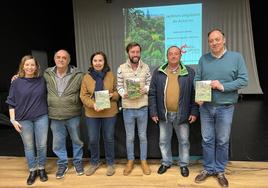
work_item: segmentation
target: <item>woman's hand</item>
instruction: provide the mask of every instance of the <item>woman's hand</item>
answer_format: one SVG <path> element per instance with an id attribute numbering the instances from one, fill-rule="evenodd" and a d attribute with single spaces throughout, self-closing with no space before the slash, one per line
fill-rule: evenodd
<path id="1" fill-rule="evenodd" d="M 104 110 L 103 109 L 97 108 L 97 106 L 95 102 L 94 104 L 94 110 L 97 112 Z"/>
<path id="2" fill-rule="evenodd" d="M 17 132 L 21 133 L 22 131 L 22 127 L 19 123 L 18 121 L 14 120 L 11 121 L 11 122 L 16 130 Z"/>

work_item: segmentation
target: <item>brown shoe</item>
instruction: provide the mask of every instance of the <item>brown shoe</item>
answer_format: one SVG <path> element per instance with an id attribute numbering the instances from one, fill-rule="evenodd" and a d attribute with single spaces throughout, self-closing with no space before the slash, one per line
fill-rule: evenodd
<path id="1" fill-rule="evenodd" d="M 123 172 L 123 175 L 127 176 L 128 175 L 131 173 L 134 167 L 134 160 L 128 160 L 128 161 L 125 168 Z"/>
<path id="2" fill-rule="evenodd" d="M 229 185 L 228 181 L 225 176 L 224 173 L 218 173 L 216 176 L 218 180 L 218 183 L 224 188 L 228 187 L 228 183 Z"/>
<path id="3" fill-rule="evenodd" d="M 202 170 L 196 177 L 195 179 L 195 183 L 200 183 L 206 180 L 206 178 L 212 175 L 213 174 L 211 174 L 207 171 L 206 170 Z"/>
<path id="4" fill-rule="evenodd" d="M 151 170 L 149 166 L 150 165 L 148 165 L 146 160 L 141 160 L 141 166 L 142 170 L 145 175 L 150 175 L 151 174 Z"/>

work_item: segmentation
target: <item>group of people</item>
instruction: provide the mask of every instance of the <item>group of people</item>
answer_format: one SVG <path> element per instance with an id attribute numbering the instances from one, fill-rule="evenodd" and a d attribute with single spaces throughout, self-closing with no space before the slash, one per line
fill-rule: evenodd
<path id="1" fill-rule="evenodd" d="M 55 66 L 47 69 L 42 78 L 40 75 L 38 62 L 32 55 L 23 56 L 19 67 L 18 76 L 11 84 L 9 95 L 6 101 L 10 108 L 10 121 L 21 135 L 30 173 L 26 183 L 29 185 L 33 184 L 39 175 L 41 181 L 47 181 L 48 177 L 45 169 L 47 145 L 47 136 L 49 120 L 53 136 L 53 151 L 58 157 L 57 163 L 58 167 L 56 174 L 57 179 L 63 178 L 68 169 L 68 158 L 66 146 L 66 139 L 69 133 L 72 142 L 73 156 L 73 164 L 77 175 L 84 175 L 84 170 L 82 162 L 83 152 L 83 143 L 80 138 L 80 119 L 83 105 L 85 110 L 87 132 L 89 137 L 90 159 L 89 169 L 85 172 L 87 176 L 93 175 L 100 165 L 99 138 L 102 129 L 107 167 L 106 176 L 112 176 L 115 172 L 114 136 L 118 109 L 117 103 L 121 96 L 122 102 L 123 116 L 126 135 L 127 162 L 123 172 L 126 177 L 133 171 L 135 158 L 134 151 L 135 127 L 137 125 L 140 147 L 140 162 L 142 171 L 146 175 L 152 174 L 147 159 L 147 136 L 148 114 L 154 123 L 158 125 L 160 130 L 159 145 L 162 157 L 162 161 L 157 173 L 162 175 L 173 165 L 171 146 L 171 140 L 174 128 L 178 140 L 179 160 L 180 172 L 183 177 L 189 177 L 189 125 L 195 122 L 200 113 L 204 168 L 195 178 L 195 183 L 200 183 L 210 176 L 216 176 L 220 185 L 228 188 L 228 181 L 224 175 L 225 167 L 228 161 L 228 149 L 234 106 L 238 97 L 237 90 L 246 86 L 248 81 L 246 66 L 240 53 L 226 50 L 224 33 L 218 29 L 214 29 L 208 33 L 208 43 L 211 51 L 201 57 L 196 71 L 181 62 L 182 50 L 176 46 L 169 47 L 167 51 L 167 62 L 155 69 L 151 75 L 149 66 L 141 60 L 141 46 L 134 42 L 128 44 L 126 50 L 128 57 L 126 61 L 118 67 L 116 77 L 112 72 L 107 61 L 106 55 L 102 52 L 97 52 L 91 55 L 89 69 L 86 75 L 70 64 L 70 54 L 65 50 L 60 50 L 54 55 Z M 211 80 L 212 96 L 212 102 L 195 101 L 195 81 Z M 109 90 L 110 108 L 101 108 L 96 105 L 95 93 L 104 90 Z M 134 86 L 137 82 L 139 87 L 134 98 L 128 87 L 130 81 Z"/>

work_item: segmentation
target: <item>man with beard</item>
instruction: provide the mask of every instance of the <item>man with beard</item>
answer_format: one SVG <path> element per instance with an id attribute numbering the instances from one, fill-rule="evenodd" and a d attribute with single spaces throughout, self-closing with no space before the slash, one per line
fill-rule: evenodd
<path id="1" fill-rule="evenodd" d="M 122 98 L 123 116 L 126 134 L 126 139 L 127 155 L 128 161 L 125 168 L 123 172 L 124 175 L 129 175 L 134 167 L 134 159 L 135 161 L 134 150 L 135 124 L 137 124 L 139 140 L 140 142 L 140 154 L 141 166 L 142 170 L 145 175 L 149 175 L 151 172 L 150 168 L 147 163 L 147 135 L 148 109 L 148 94 L 151 77 L 149 66 L 140 60 L 141 51 L 141 47 L 138 43 L 132 42 L 127 45 L 126 50 L 128 57 L 127 61 L 124 64 L 120 65 L 117 71 L 117 88 L 118 92 Z"/>

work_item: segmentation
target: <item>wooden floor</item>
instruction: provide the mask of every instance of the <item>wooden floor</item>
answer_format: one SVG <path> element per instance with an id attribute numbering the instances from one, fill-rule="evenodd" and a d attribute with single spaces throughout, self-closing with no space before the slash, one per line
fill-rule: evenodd
<path id="1" fill-rule="evenodd" d="M 220 187 L 216 179 L 213 177 L 208 178 L 204 183 L 200 184 L 194 183 L 194 178 L 202 168 L 201 163 L 197 161 L 191 164 L 189 168 L 190 170 L 190 175 L 187 179 L 182 177 L 176 165 L 172 166 L 164 175 L 157 175 L 157 170 L 159 166 L 159 160 L 151 160 L 149 161 L 152 171 L 152 175 L 143 175 L 137 160 L 132 174 L 128 176 L 123 176 L 122 172 L 126 161 L 124 160 L 118 160 L 116 163 L 116 173 L 110 177 L 106 176 L 106 167 L 104 163 L 93 176 L 77 176 L 71 164 L 69 166 L 69 170 L 64 179 L 58 180 L 55 178 L 56 164 L 56 158 L 48 158 L 47 168 L 49 179 L 47 182 L 41 182 L 38 178 L 33 185 L 29 186 L 26 185 L 26 180 L 28 173 L 25 158 L 21 157 L 0 157 L 0 188 L 6 188 L 38 187 L 47 188 L 57 188 L 61 187 L 68 188 L 86 188 L 90 187 L 107 188 L 105 187 L 114 188 L 124 187 L 131 188 L 145 188 L 175 187 L 182 188 L 209 188 Z M 239 162 L 230 162 L 227 167 L 226 176 L 230 183 L 229 188 L 268 188 L 268 162 Z M 85 170 L 88 170 L 88 160 L 84 159 Z"/>

